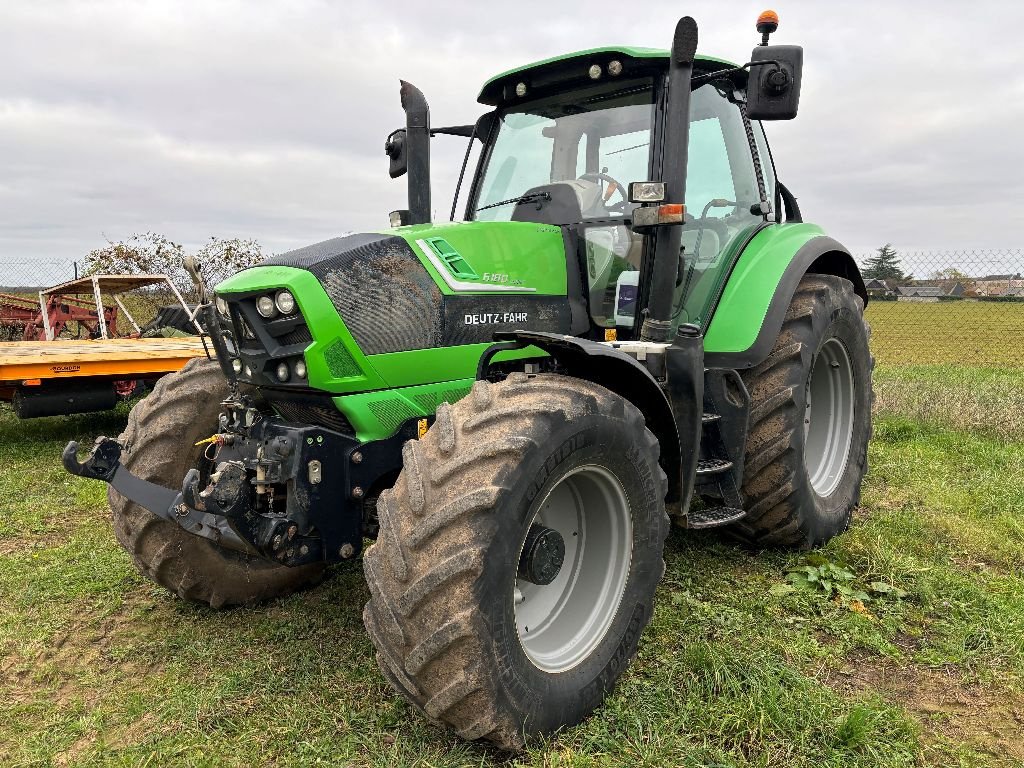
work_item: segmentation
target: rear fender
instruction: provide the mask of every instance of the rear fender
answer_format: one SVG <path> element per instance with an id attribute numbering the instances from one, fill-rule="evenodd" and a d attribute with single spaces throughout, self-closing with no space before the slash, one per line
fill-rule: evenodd
<path id="1" fill-rule="evenodd" d="M 769 227 L 753 239 L 740 257 L 728 278 L 720 300 L 711 318 L 705 337 L 705 363 L 708 367 L 742 369 L 752 368 L 768 357 L 781 330 L 786 313 L 802 277 L 807 274 L 829 274 L 849 279 L 866 306 L 868 296 L 858 267 L 847 249 L 835 240 L 822 234 L 820 228 L 806 223 Z"/>

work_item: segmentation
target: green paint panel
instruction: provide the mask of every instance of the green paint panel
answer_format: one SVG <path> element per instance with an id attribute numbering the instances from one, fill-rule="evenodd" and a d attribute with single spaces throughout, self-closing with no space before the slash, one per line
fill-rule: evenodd
<path id="1" fill-rule="evenodd" d="M 415 350 L 369 356 L 367 359 L 383 380 L 391 387 L 406 387 L 450 379 L 474 378 L 481 354 L 489 347 L 489 343 L 467 345 Z M 545 357 L 546 353 L 535 347 L 528 347 L 524 349 L 502 352 L 495 356 L 496 362 L 518 359 Z"/>
<path id="2" fill-rule="evenodd" d="M 334 402 L 356 430 L 356 438 L 363 441 L 382 439 L 391 436 L 403 422 L 411 418 L 423 418 L 432 416 L 441 402 L 455 402 L 469 393 L 474 378 L 440 382 L 427 385 L 392 389 L 333 398 Z"/>
<path id="3" fill-rule="evenodd" d="M 704 345 L 706 352 L 744 352 L 754 344 L 782 276 L 799 248 L 815 237 L 823 235 L 824 231 L 817 225 L 800 223 L 770 226 L 757 234 L 743 252 L 733 270 L 705 336 Z"/>
<path id="4" fill-rule="evenodd" d="M 524 222 L 458 222 L 452 223 L 414 225 L 382 231 L 382 234 L 396 235 L 405 239 L 417 257 L 435 280 L 445 295 L 487 293 L 486 288 L 494 285 L 536 289 L 522 292 L 534 295 L 565 295 L 567 289 L 565 248 L 560 227 Z M 461 280 L 480 284 L 480 289 L 469 288 L 452 289 L 416 241 L 421 241 L 430 249 L 429 241 L 441 239 L 479 278 L 453 276 Z"/>

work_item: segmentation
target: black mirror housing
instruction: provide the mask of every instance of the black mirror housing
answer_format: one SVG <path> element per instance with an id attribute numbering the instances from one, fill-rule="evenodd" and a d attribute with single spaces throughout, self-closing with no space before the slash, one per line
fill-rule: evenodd
<path id="1" fill-rule="evenodd" d="M 390 160 L 389 167 L 389 174 L 392 179 L 397 178 L 403 175 L 407 172 L 406 132 L 404 128 L 393 131 L 387 138 L 384 149 Z"/>
<path id="2" fill-rule="evenodd" d="M 788 120 L 796 117 L 798 109 L 802 74 L 803 50 L 800 46 L 783 45 L 755 46 L 751 55 L 751 63 L 747 86 L 747 113 L 750 120 Z"/>

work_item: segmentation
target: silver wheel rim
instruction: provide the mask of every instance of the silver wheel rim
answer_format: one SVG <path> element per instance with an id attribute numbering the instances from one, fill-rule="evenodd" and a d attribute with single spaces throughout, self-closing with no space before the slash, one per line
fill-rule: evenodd
<path id="1" fill-rule="evenodd" d="M 565 672 L 585 660 L 602 641 L 614 619 L 627 581 L 632 553 L 632 522 L 627 498 L 620 482 L 608 469 L 594 465 L 587 465 L 573 470 L 552 487 L 539 506 L 529 525 L 539 524 L 557 531 L 565 542 L 565 557 L 559 573 L 551 583 L 542 586 L 517 578 L 513 591 L 516 625 L 521 645 L 527 657 L 537 668 L 550 673 Z"/>
<path id="2" fill-rule="evenodd" d="M 852 365 L 846 348 L 837 338 L 830 338 L 823 345 L 813 366 L 806 388 L 804 461 L 812 488 L 820 496 L 825 497 L 834 492 L 842 479 L 848 462 L 854 423 L 855 383 Z"/>

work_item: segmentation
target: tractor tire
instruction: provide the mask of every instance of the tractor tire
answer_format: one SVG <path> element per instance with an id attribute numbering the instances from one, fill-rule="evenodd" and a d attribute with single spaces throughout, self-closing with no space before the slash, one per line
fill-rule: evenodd
<path id="1" fill-rule="evenodd" d="M 185 600 L 205 604 L 213 608 L 253 604 L 291 593 L 321 580 L 325 569 L 322 563 L 293 568 L 223 548 L 206 539 L 191 534 L 125 498 L 110 487 L 108 495 L 116 537 L 142 574 Z M 188 470 L 198 465 L 203 452 L 193 444 L 216 431 L 221 402 L 227 394 L 228 385 L 217 363 L 200 358 L 190 361 L 181 371 L 161 378 L 152 392 L 131 410 L 126 429 L 118 439 L 124 448 L 121 463 L 137 477 L 171 488 L 177 488 Z"/>
<path id="2" fill-rule="evenodd" d="M 435 423 L 421 440 L 405 443 L 403 469 L 395 486 L 382 494 L 378 503 L 380 533 L 363 560 L 371 596 L 363 615 L 381 670 L 397 691 L 434 722 L 448 726 L 467 739 L 486 739 L 508 750 L 523 747 L 526 738 L 580 722 L 603 701 L 636 652 L 640 634 L 651 618 L 655 590 L 664 572 L 663 549 L 670 522 L 665 512 L 666 478 L 658 463 L 659 445 L 635 406 L 598 385 L 565 376 L 517 374 L 497 384 L 477 380 L 466 399 L 438 407 Z M 556 536 L 564 546 L 564 561 L 558 569 Z"/>
<path id="3" fill-rule="evenodd" d="M 859 504 L 862 480 L 867 469 L 867 448 L 871 433 L 872 373 L 874 362 L 869 350 L 870 331 L 863 317 L 864 304 L 849 281 L 835 276 L 808 274 L 800 281 L 771 354 L 765 361 L 741 375 L 751 396 L 749 430 L 745 451 L 742 489 L 747 515 L 731 527 L 732 533 L 753 546 L 804 549 L 820 546 L 848 528 L 852 513 Z"/>

